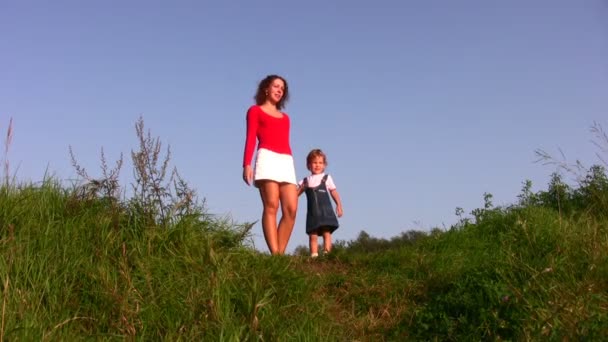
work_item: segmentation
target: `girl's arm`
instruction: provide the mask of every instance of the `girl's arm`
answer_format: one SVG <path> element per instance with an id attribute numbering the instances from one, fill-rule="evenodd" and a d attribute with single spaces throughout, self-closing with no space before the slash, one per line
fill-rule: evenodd
<path id="1" fill-rule="evenodd" d="M 298 197 L 303 193 L 305 192 L 307 185 L 307 180 L 305 177 L 298 185 L 297 195 Z"/>
<path id="2" fill-rule="evenodd" d="M 303 184 L 301 185 L 299 185 L 298 188 L 297 196 L 299 197 L 303 193 L 305 192 L 305 188 Z"/>
<path id="3" fill-rule="evenodd" d="M 330 190 L 331 197 L 332 197 L 336 205 L 336 212 L 338 217 L 341 217 L 343 214 L 343 212 L 341 200 L 338 192 L 337 189 L 332 189 L 334 190 Z"/>

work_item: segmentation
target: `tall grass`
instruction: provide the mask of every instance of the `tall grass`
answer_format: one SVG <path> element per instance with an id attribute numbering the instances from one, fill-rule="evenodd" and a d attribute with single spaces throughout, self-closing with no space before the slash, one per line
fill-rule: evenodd
<path id="1" fill-rule="evenodd" d="M 100 200 L 82 202 L 50 179 L 39 186 L 27 186 L 2 192 L 0 199 L 0 223 L 2 227 L 0 276 L 3 281 L 3 338 L 10 340 L 65 340 L 86 336 L 104 339 L 135 337 L 143 339 L 200 339 L 223 337 L 230 340 L 267 339 L 277 339 L 281 336 L 323 336 L 323 326 L 331 332 L 331 319 L 317 319 L 317 306 L 294 308 L 293 304 L 305 300 L 311 285 L 291 269 L 289 258 L 270 258 L 245 248 L 223 245 L 224 223 L 213 221 L 183 221 L 169 229 L 151 228 L 136 218 Z M 314 318 L 315 324 L 305 323 Z"/>
<path id="2" fill-rule="evenodd" d="M 176 340 L 301 341 L 502 340 L 598 340 L 608 335 L 608 232 L 606 171 L 601 167 L 591 167 L 576 186 L 568 186 L 553 176 L 547 190 L 534 193 L 527 182 L 517 203 L 504 207 L 493 207 L 490 194 L 484 194 L 485 205 L 465 217 L 462 209 L 457 211 L 461 219 L 448 230 L 410 231 L 387 240 L 362 232 L 355 241 L 338 241 L 332 253 L 318 260 L 301 256 L 273 256 L 255 251 L 246 244 L 252 224 L 231 222 L 208 213 L 185 182 L 176 181 L 161 154 L 159 141 L 144 133 L 142 120 L 135 126 L 141 145 L 132 155 L 134 163 L 140 162 L 141 170 L 132 198 L 122 198 L 117 178 L 122 160 L 109 169 L 102 152 L 102 176 L 93 177 L 72 158 L 84 182 L 68 188 L 50 177 L 37 184 L 4 183 L 0 188 L 0 285 L 2 289 L 0 340 Z"/>

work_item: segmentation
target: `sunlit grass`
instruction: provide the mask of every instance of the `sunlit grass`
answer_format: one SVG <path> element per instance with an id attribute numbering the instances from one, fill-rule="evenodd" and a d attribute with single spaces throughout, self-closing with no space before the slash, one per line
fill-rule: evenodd
<path id="1" fill-rule="evenodd" d="M 608 182 L 604 168 L 593 166 L 577 187 L 568 187 L 554 174 L 547 190 L 532 194 L 527 182 L 517 203 L 506 207 L 493 207 L 490 194 L 484 194 L 485 207 L 473 210 L 469 219 L 458 209 L 459 222 L 446 230 L 434 229 L 429 232 L 408 231 L 390 239 L 375 238 L 363 231 L 354 241 L 337 241 L 331 254 L 314 260 L 302 255 L 272 256 L 257 251 L 245 244 L 252 224 L 234 222 L 211 215 L 194 198 L 186 183 L 175 183 L 174 194 L 163 177 L 152 179 L 129 199 L 120 198 L 114 170 L 103 172 L 111 181 L 96 180 L 80 169 L 90 183 L 83 186 L 66 187 L 50 177 L 37 184 L 17 184 L 9 179 L 0 186 L 0 282 L 2 293 L 0 340 L 133 340 L 327 341 L 478 340 L 600 340 L 608 335 Z M 157 161 L 160 147 L 143 134 L 143 121 L 137 126 L 142 148 L 135 161 L 148 152 Z M 166 162 L 159 167 L 140 164 L 140 176 L 164 173 Z"/>

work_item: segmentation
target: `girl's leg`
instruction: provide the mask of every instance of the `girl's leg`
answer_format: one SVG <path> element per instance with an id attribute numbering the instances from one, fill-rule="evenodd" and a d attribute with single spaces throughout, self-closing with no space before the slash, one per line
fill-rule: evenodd
<path id="1" fill-rule="evenodd" d="M 331 234 L 329 230 L 325 230 L 323 233 L 324 245 L 324 251 L 325 253 L 329 253 L 331 251 L 332 247 Z"/>
<path id="2" fill-rule="evenodd" d="M 314 233 L 309 234 L 309 244 L 310 252 L 311 256 L 318 256 L 318 237 L 315 231 Z"/>
<path id="3" fill-rule="evenodd" d="M 258 184 L 263 205 L 262 224 L 264 236 L 271 254 L 279 254 L 280 251 L 279 244 L 276 219 L 279 205 L 279 184 L 272 181 L 259 181 Z"/>
<path id="4" fill-rule="evenodd" d="M 280 254 L 284 254 L 292 232 L 295 222 L 298 202 L 297 189 L 296 184 L 285 183 L 279 184 L 279 192 L 282 214 L 278 227 L 278 246 Z"/>

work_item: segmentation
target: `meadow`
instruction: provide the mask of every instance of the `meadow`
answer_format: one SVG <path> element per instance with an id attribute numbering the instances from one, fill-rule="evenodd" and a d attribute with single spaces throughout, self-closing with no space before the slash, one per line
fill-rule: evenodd
<path id="1" fill-rule="evenodd" d="M 555 161 L 543 151 L 536 151 L 542 160 L 555 163 L 563 173 L 553 173 L 545 190 L 533 192 L 531 182 L 523 180 L 521 192 L 511 205 L 495 207 L 490 193 L 484 195 L 484 206 L 467 213 L 457 207 L 458 222 L 447 229 L 408 231 L 391 238 L 376 238 L 364 231 L 353 241 L 338 241 L 330 255 L 311 260 L 302 245 L 292 255 L 274 256 L 253 249 L 248 242 L 253 222 L 235 222 L 209 214 L 204 202 L 170 164 L 170 156 L 139 120 L 135 125 L 140 146 L 130 155 L 136 175 L 128 197 L 118 180 L 122 159 L 110 166 L 101 154 L 102 176 L 91 177 L 72 153 L 73 164 L 83 182 L 67 185 L 50 176 L 37 183 L 20 183 L 6 172 L 0 190 L 0 278 L 2 294 L 0 340 L 147 340 L 306 341 L 401 341 L 405 340 L 446 341 L 479 340 L 598 340 L 608 335 L 608 179 L 604 162 L 587 168 L 578 163 L 571 165 Z M 591 130 L 600 148 L 608 146 L 608 139 L 598 124 Z M 571 185 L 563 181 L 563 174 L 576 175 L 577 182 Z M 8 132 L 6 146 L 11 144 Z"/>

